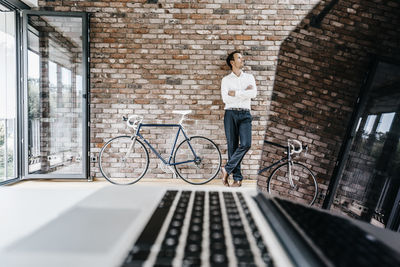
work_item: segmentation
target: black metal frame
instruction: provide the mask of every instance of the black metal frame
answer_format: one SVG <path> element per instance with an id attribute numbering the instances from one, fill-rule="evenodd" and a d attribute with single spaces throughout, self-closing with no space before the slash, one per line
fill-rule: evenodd
<path id="1" fill-rule="evenodd" d="M 16 178 L 8 179 L 8 180 L 1 182 L 0 181 L 0 186 L 10 185 L 16 183 L 20 182 L 22 180 L 18 177 Z"/>
<path id="2" fill-rule="evenodd" d="M 21 10 L 29 10 L 30 8 L 30 7 L 21 1 L 17 0 L 0 0 L 0 4 L 1 4 L 12 10 L 16 10 L 14 11 Z"/>
<path id="3" fill-rule="evenodd" d="M 386 227 L 395 231 L 400 232 L 400 189 L 395 200 L 394 204 L 395 206 L 390 215 Z"/>
<path id="4" fill-rule="evenodd" d="M 16 32 L 16 47 L 18 48 L 22 47 L 23 41 L 23 20 L 20 14 L 42 15 L 65 16 L 82 16 L 83 50 L 83 59 L 86 59 L 83 77 L 86 81 L 84 88 L 83 98 L 85 99 L 85 106 L 86 120 L 83 126 L 84 131 L 83 144 L 83 151 L 87 156 L 83 155 L 85 172 L 84 170 L 85 179 L 90 178 L 89 150 L 90 138 L 90 128 L 88 123 L 90 120 L 90 111 L 89 107 L 90 99 L 90 95 L 89 54 L 89 15 L 85 12 L 63 12 L 41 11 L 32 11 L 28 5 L 18 0 L 0 0 L 0 4 L 15 12 Z M 15 183 L 24 180 L 28 180 L 32 177 L 25 177 L 24 172 L 25 159 L 24 158 L 25 153 L 24 134 L 24 130 L 25 118 L 23 117 L 24 113 L 24 107 L 22 101 L 24 99 L 24 86 L 23 79 L 24 71 L 22 62 L 23 60 L 23 55 L 21 49 L 17 49 L 16 53 L 17 95 L 18 102 L 17 105 L 17 115 L 18 119 L 17 136 L 18 144 L 17 148 L 18 153 L 17 158 L 17 177 L 6 181 L 0 182 L 0 186 Z"/>
<path id="5" fill-rule="evenodd" d="M 0 186 L 12 184 L 21 181 L 22 167 L 21 161 L 22 159 L 22 124 L 21 114 L 23 114 L 21 108 L 22 106 L 19 99 L 22 99 L 21 93 L 22 83 L 21 84 L 22 66 L 21 61 L 22 57 L 20 48 L 22 43 L 22 31 L 21 33 L 22 26 L 20 14 L 21 10 L 30 10 L 30 7 L 21 1 L 15 0 L 0 0 L 0 4 L 6 7 L 15 12 L 15 24 L 16 30 L 15 34 L 16 38 L 16 82 L 17 90 L 16 94 L 17 98 L 17 119 L 17 129 L 16 136 L 19 143 L 17 145 L 17 177 L 1 182 L 0 181 Z"/>
<path id="6" fill-rule="evenodd" d="M 349 156 L 350 149 L 352 144 L 355 137 L 358 119 L 361 115 L 365 108 L 368 100 L 368 96 L 370 92 L 375 73 L 376 73 L 379 62 L 386 62 L 395 64 L 399 64 L 395 60 L 375 55 L 371 55 L 372 60 L 368 71 L 365 76 L 364 82 L 362 86 L 354 109 L 350 119 L 344 139 L 341 147 L 339 153 L 327 191 L 322 207 L 324 209 L 330 209 L 335 197 L 340 180 L 341 176 L 343 173 L 346 162 Z M 400 217 L 400 211 L 399 214 Z"/>
<path id="7" fill-rule="evenodd" d="M 83 47 L 82 56 L 84 66 L 82 76 L 86 81 L 83 85 L 82 96 L 84 100 L 83 107 L 85 115 L 82 124 L 83 134 L 82 141 L 82 150 L 83 154 L 82 157 L 84 169 L 82 173 L 85 177 L 80 174 L 78 175 L 69 175 L 29 174 L 27 170 L 27 164 L 26 160 L 27 150 L 27 143 L 25 142 L 21 147 L 21 159 L 24 164 L 21 167 L 21 178 L 25 180 L 28 179 L 58 179 L 56 178 L 65 179 L 89 179 L 90 177 L 89 142 L 90 138 L 89 123 L 90 119 L 89 108 L 90 84 L 89 77 L 89 17 L 87 12 L 66 12 L 44 11 L 39 11 L 25 10 L 21 12 L 23 16 L 22 23 L 22 40 L 24 49 L 27 49 L 27 26 L 26 22 L 29 15 L 47 16 L 82 17 L 82 43 Z M 25 114 L 22 122 L 24 125 L 23 131 L 25 140 L 27 140 L 27 116 L 26 112 L 23 112 L 26 107 L 21 107 L 21 114 Z M 25 87 L 25 80 L 22 85 L 23 91 L 23 99 L 27 99 L 27 93 Z M 23 78 L 26 73 L 26 66 L 24 66 L 21 72 Z M 21 60 L 26 62 L 26 59 Z"/>

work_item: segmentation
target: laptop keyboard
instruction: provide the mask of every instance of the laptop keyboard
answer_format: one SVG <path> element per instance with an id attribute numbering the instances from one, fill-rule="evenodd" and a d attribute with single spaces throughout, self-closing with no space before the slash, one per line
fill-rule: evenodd
<path id="1" fill-rule="evenodd" d="M 240 192 L 167 191 L 124 261 L 122 267 L 137 266 L 267 266 L 274 266 L 274 262 L 248 206 L 244 197 Z M 287 216 L 282 216 L 284 227 L 289 228 L 300 235 L 311 250 L 316 251 L 319 259 L 331 266 L 400 266 L 400 255 L 389 247 L 348 220 L 279 198 L 274 199 L 261 198 L 265 201 L 278 208 L 276 212 L 282 209 Z"/>
<path id="2" fill-rule="evenodd" d="M 174 199 L 179 191 L 167 191 L 163 197 L 149 221 L 141 234 L 124 262 L 133 264 L 129 266 L 137 266 L 136 263 L 140 263 L 145 261 L 148 257 L 150 253 L 151 248 L 155 241 L 171 207 Z"/>
<path id="3" fill-rule="evenodd" d="M 243 196 L 240 192 L 224 192 L 182 191 L 179 195 L 178 191 L 167 191 L 160 203 L 123 263 L 122 267 L 135 266 L 228 266 L 274 266 L 273 261 L 271 257 Z"/>
<path id="4" fill-rule="evenodd" d="M 241 205 L 243 209 L 244 214 L 247 219 L 250 228 L 252 232 L 252 234 L 256 240 L 256 243 L 261 255 L 263 262 L 268 266 L 273 266 L 271 256 L 266 247 L 260 233 L 258 228 L 248 207 L 242 194 L 238 192 L 238 198 Z"/>
<path id="5" fill-rule="evenodd" d="M 276 201 L 286 212 L 297 225 L 307 236 L 312 242 L 334 266 L 341 266 L 345 267 L 349 266 L 400 266 L 400 255 L 377 239 L 352 223 L 348 220 L 325 212 L 317 212 L 313 209 L 285 200 L 276 198 Z"/>

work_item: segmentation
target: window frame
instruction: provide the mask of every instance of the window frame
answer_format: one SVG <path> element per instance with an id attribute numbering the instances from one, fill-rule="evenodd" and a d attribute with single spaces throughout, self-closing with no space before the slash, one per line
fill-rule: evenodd
<path id="1" fill-rule="evenodd" d="M 29 16 L 44 16 L 67 17 L 73 17 L 82 18 L 82 65 L 83 63 L 82 74 L 83 81 L 82 88 L 82 160 L 83 171 L 79 174 L 30 174 L 28 166 L 28 118 L 27 101 L 24 102 L 22 106 L 23 112 L 20 114 L 23 114 L 23 140 L 26 140 L 21 147 L 22 147 L 22 162 L 21 179 L 25 180 L 28 179 L 89 179 L 90 170 L 89 157 L 89 110 L 89 31 L 88 14 L 85 12 L 67 12 L 43 11 L 23 10 L 22 13 L 22 60 L 23 64 L 21 80 L 22 80 L 23 95 L 23 99 L 28 99 L 27 80 L 27 60 L 28 42 L 27 38 L 28 30 L 28 25 L 27 21 Z"/>

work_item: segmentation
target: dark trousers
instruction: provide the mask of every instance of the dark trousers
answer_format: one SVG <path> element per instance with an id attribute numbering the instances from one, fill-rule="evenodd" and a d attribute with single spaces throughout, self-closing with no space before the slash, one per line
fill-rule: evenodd
<path id="1" fill-rule="evenodd" d="M 249 111 L 226 110 L 224 117 L 224 123 L 225 133 L 227 141 L 228 155 L 228 161 L 225 168 L 228 174 L 233 174 L 233 179 L 236 181 L 240 181 L 244 178 L 241 173 L 241 163 L 243 158 L 251 146 L 252 117 Z"/>

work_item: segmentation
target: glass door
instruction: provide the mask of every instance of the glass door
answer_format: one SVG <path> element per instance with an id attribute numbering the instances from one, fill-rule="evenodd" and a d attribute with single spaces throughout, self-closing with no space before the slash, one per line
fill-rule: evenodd
<path id="1" fill-rule="evenodd" d="M 24 130 L 24 178 L 87 178 L 88 169 L 87 152 L 88 143 L 87 96 L 87 54 L 88 45 L 87 32 L 87 20 L 86 13 L 68 13 L 37 11 L 23 11 L 24 68 L 25 121 Z"/>
<path id="2" fill-rule="evenodd" d="M 0 91 L 0 183 L 10 180 L 18 177 L 17 166 L 17 159 L 18 155 L 17 142 L 17 63 L 17 58 L 16 25 L 16 20 L 15 11 L 11 11 L 0 4 Z"/>
<path id="3" fill-rule="evenodd" d="M 345 214 L 371 223 L 378 226 L 396 229 L 395 220 L 400 218 L 399 213 L 399 205 L 400 187 L 400 65 L 385 61 L 379 61 L 377 65 L 360 114 L 357 119 L 354 137 L 348 156 L 342 163 L 344 167 L 335 196 L 332 208 Z"/>

